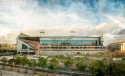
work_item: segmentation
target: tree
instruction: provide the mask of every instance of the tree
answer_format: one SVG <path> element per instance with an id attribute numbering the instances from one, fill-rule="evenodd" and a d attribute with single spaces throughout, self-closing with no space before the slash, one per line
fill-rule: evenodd
<path id="1" fill-rule="evenodd" d="M 21 58 L 21 63 L 22 67 L 28 64 L 28 60 L 29 61 L 26 56 L 25 56 Z"/>
<path id="2" fill-rule="evenodd" d="M 1 60 L 1 61 L 3 64 L 3 68 L 4 70 L 4 66 L 7 62 L 8 61 L 6 57 L 3 57 Z"/>
<path id="3" fill-rule="evenodd" d="M 11 65 L 11 70 L 13 70 L 13 65 L 15 60 L 13 59 L 9 59 L 8 62 L 9 65 Z"/>
<path id="4" fill-rule="evenodd" d="M 43 57 L 39 57 L 38 60 L 38 66 L 44 68 L 47 66 L 47 59 Z"/>
<path id="5" fill-rule="evenodd" d="M 93 76 L 104 76 L 104 67 L 105 69 L 104 62 L 102 61 L 94 61 L 90 62 L 89 68 L 92 73 Z"/>
<path id="6" fill-rule="evenodd" d="M 70 69 L 73 64 L 73 61 L 69 59 L 65 61 L 64 62 L 64 66 L 69 69 Z"/>
<path id="7" fill-rule="evenodd" d="M 21 63 L 22 67 L 26 66 L 27 65 L 29 61 L 27 57 L 25 56 L 21 58 Z M 25 73 L 27 73 L 27 70 L 25 68 Z"/>
<path id="8" fill-rule="evenodd" d="M 52 58 L 50 61 L 48 68 L 51 70 L 53 70 L 57 69 L 59 63 L 57 59 L 56 58 Z"/>
<path id="9" fill-rule="evenodd" d="M 125 76 L 125 63 L 121 62 L 122 63 L 113 63 L 113 65 L 112 68 L 113 66 L 112 72 L 112 76 Z"/>
<path id="10" fill-rule="evenodd" d="M 14 62 L 16 66 L 17 64 L 19 66 L 18 69 L 19 67 L 18 72 L 20 72 L 20 68 L 21 62 L 21 57 L 17 57 L 15 58 L 15 62 Z"/>
<path id="11" fill-rule="evenodd" d="M 106 50 L 106 53 L 110 54 L 108 53 L 112 52 L 110 50 Z"/>
<path id="12" fill-rule="evenodd" d="M 84 62 L 85 61 L 77 61 L 76 64 L 75 64 L 79 71 L 84 71 L 86 66 Z"/>
<path id="13" fill-rule="evenodd" d="M 114 51 L 113 55 L 112 53 L 113 57 L 125 57 L 125 52 L 119 51 Z"/>
<path id="14" fill-rule="evenodd" d="M 14 64 L 15 62 L 15 65 L 20 65 L 21 63 L 21 57 L 16 57 L 15 60 Z"/>
<path id="15" fill-rule="evenodd" d="M 54 57 L 49 61 L 52 62 L 58 64 L 58 60 Z"/>
<path id="16" fill-rule="evenodd" d="M 35 72 L 35 68 L 37 64 L 35 59 L 30 59 L 28 65 L 28 66 L 33 68 L 34 74 Z"/>
<path id="17" fill-rule="evenodd" d="M 104 67 L 105 75 L 108 76 L 112 76 L 113 64 L 114 63 L 108 62 L 110 63 L 105 63 L 105 69 Z"/>
<path id="18" fill-rule="evenodd" d="M 104 70 L 106 75 L 104 76 L 125 76 L 125 63 L 121 62 L 117 63 L 115 62 L 113 63 L 109 62 L 111 63 L 106 63 L 105 66 L 105 70 Z"/>
<path id="19" fill-rule="evenodd" d="M 34 59 L 30 59 L 28 65 L 30 67 L 36 67 L 36 60 Z"/>
<path id="20" fill-rule="evenodd" d="M 51 70 L 55 70 L 57 65 L 55 64 L 57 63 L 50 62 L 48 68 Z"/>

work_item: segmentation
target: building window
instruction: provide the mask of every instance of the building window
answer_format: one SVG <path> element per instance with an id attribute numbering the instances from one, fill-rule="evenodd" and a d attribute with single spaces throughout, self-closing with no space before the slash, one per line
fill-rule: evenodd
<path id="1" fill-rule="evenodd" d="M 29 48 L 29 50 L 34 50 L 31 48 Z"/>
<path id="2" fill-rule="evenodd" d="M 22 44 L 22 49 L 28 49 L 28 47 L 26 45 Z"/>

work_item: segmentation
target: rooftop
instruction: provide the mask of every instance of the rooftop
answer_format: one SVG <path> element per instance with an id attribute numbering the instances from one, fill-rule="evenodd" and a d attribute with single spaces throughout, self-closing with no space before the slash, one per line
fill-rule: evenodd
<path id="1" fill-rule="evenodd" d="M 98 38 L 100 37 L 96 37 L 86 36 L 42 36 L 39 38 Z"/>

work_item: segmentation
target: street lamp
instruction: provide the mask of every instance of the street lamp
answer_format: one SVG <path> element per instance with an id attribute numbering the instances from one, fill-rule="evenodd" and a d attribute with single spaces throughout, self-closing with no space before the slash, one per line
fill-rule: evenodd
<path id="1" fill-rule="evenodd" d="M 33 66 L 33 61 L 31 61 L 32 66 L 32 70 L 33 71 Z M 32 76 L 33 76 L 33 73 L 32 71 L 32 74 Z"/>

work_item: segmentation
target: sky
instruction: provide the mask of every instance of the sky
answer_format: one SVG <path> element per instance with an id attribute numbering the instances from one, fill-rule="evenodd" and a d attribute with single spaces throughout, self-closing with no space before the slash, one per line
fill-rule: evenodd
<path id="1" fill-rule="evenodd" d="M 104 38 L 104 45 L 106 45 L 113 42 L 124 41 L 125 41 L 125 0 L 0 0 L 0 43 L 8 43 L 12 44 L 16 43 L 16 37 L 22 32 L 29 35 L 33 36 L 37 36 L 41 35 L 39 33 L 40 31 L 44 31 L 46 36 L 47 35 L 53 36 L 55 35 L 59 36 L 70 35 L 70 31 L 75 31 L 75 35 L 84 36 L 99 36 L 103 34 Z"/>

